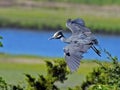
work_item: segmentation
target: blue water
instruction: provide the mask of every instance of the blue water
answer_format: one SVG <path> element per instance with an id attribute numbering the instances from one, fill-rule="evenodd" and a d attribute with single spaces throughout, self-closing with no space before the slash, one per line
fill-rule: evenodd
<path id="1" fill-rule="evenodd" d="M 63 57 L 63 47 L 67 44 L 65 44 L 59 40 L 49 40 L 47 39 L 53 35 L 55 31 L 50 32 L 40 31 L 34 31 L 19 29 L 13 29 L 7 28 L 9 29 L 3 28 L 0 29 L 0 34 L 3 38 L 3 40 L 1 40 L 4 46 L 5 47 L 0 48 L 0 52 L 3 53 L 13 54 L 20 55 L 26 54 L 27 55 L 45 56 L 52 57 Z M 116 57 L 120 58 L 120 36 L 100 35 L 95 35 L 98 40 L 101 47 L 104 48 L 110 52 L 113 56 L 118 56 Z M 102 57 L 97 56 L 91 49 L 87 51 L 89 52 L 85 54 L 84 53 L 84 58 L 97 59 L 103 59 L 105 58 L 104 53 Z M 66 36 L 68 36 L 71 34 L 69 33 L 65 33 Z"/>

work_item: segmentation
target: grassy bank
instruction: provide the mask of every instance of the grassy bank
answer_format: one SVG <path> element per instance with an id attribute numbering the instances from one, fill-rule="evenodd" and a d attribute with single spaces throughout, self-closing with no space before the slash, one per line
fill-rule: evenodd
<path id="1" fill-rule="evenodd" d="M 120 1 L 118 0 L 31 0 L 31 1 L 38 2 L 42 2 L 40 1 L 45 2 L 45 1 L 48 2 L 61 2 L 74 3 L 86 4 L 91 5 L 91 4 L 94 5 L 92 4 L 97 5 L 120 5 Z M 24 0 L 19 0 L 15 0 L 18 1 L 23 2 Z M 27 0 L 26 0 L 25 1 L 28 1 L 30 0 Z"/>
<path id="2" fill-rule="evenodd" d="M 75 18 L 80 17 L 84 19 L 86 23 L 86 27 L 87 26 L 92 29 L 92 31 L 96 32 L 109 33 L 116 33 L 116 34 L 120 33 L 120 27 L 119 23 L 120 19 L 119 8 L 118 10 L 116 9 L 120 7 L 116 7 L 112 6 L 114 7 L 110 9 L 109 10 L 110 6 L 106 7 L 92 6 L 83 6 L 85 5 L 78 6 L 80 5 L 76 6 L 72 5 L 71 8 L 61 8 L 57 9 L 53 8 L 29 8 L 23 7 L 25 8 L 18 7 L 4 8 L 0 8 L 0 27 L 13 27 L 22 28 L 39 29 L 47 29 L 52 30 L 61 29 L 66 29 L 65 23 L 68 18 Z M 93 9 L 94 8 L 96 9 Z"/>
<path id="3" fill-rule="evenodd" d="M 21 84 L 24 80 L 25 78 L 24 73 L 27 73 L 32 75 L 36 77 L 37 77 L 38 73 L 39 74 L 45 75 L 46 73 L 46 67 L 44 61 L 45 60 L 54 60 L 57 58 L 46 58 L 25 56 L 4 55 L 0 55 L 0 76 L 1 76 L 9 83 L 10 83 L 14 84 L 19 83 Z M 83 82 L 84 78 L 85 80 L 85 75 L 87 75 L 91 70 L 92 72 L 92 68 L 96 67 L 97 65 L 96 63 L 91 61 L 90 62 L 88 61 L 84 61 L 86 62 L 82 62 L 80 67 L 78 71 L 78 72 L 73 73 L 68 76 L 68 80 L 63 84 L 57 83 L 60 88 L 62 88 L 62 90 L 66 88 L 67 87 L 71 87 L 77 85 L 78 85 Z M 77 79 L 74 78 L 76 77 Z"/>
<path id="4" fill-rule="evenodd" d="M 119 5 L 120 3 L 120 1 L 118 0 L 57 0 L 58 1 L 67 2 L 76 3 L 89 4 L 102 5 L 111 5 L 115 4 Z M 42 0 L 37 0 L 40 1 Z M 45 0 L 48 1 L 50 0 Z M 56 0 L 52 0 L 55 1 L 56 1 Z"/>

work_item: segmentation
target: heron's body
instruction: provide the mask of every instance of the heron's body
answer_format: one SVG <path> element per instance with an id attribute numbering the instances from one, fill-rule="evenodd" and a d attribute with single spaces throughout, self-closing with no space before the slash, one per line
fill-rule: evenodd
<path id="1" fill-rule="evenodd" d="M 61 31 L 59 31 L 54 34 L 52 38 L 55 39 L 61 39 L 61 41 L 66 43 L 69 44 L 65 47 L 64 48 L 64 53 L 66 61 L 68 66 L 72 72 L 76 70 L 78 69 L 76 68 L 78 68 L 80 64 L 80 60 L 83 58 L 83 54 L 86 53 L 89 48 L 92 48 L 100 57 L 100 52 L 96 49 L 94 45 L 98 44 L 97 40 L 96 39 L 88 28 L 85 27 L 85 24 L 83 20 L 81 19 L 79 19 L 71 20 L 69 18 L 66 24 L 67 27 L 71 30 L 72 34 L 70 37 L 66 38 L 64 36 Z"/>

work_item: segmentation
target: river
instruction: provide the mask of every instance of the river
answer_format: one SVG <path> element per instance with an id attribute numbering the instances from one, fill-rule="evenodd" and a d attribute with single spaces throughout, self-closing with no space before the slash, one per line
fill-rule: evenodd
<path id="1" fill-rule="evenodd" d="M 4 37 L 2 38 L 4 39 L 0 41 L 3 43 L 4 47 L 0 48 L 0 52 L 3 53 L 19 55 L 33 55 L 37 56 L 54 57 L 63 57 L 63 47 L 67 44 L 65 44 L 59 40 L 48 40 L 48 38 L 52 36 L 55 32 L 56 31 L 40 31 L 34 30 L 36 31 L 31 30 L 17 29 L 5 28 L 1 28 L 0 31 L 0 36 Z M 118 56 L 116 57 L 120 58 L 120 36 L 110 35 L 97 35 L 96 33 L 95 37 L 98 39 L 100 46 L 100 47 L 104 48 L 110 52 L 113 56 Z M 102 57 L 97 56 L 91 49 L 85 54 L 84 53 L 84 58 L 89 59 L 105 59 L 106 57 L 104 53 L 103 52 Z M 68 36 L 71 34 L 66 32 L 64 33 L 67 37 Z"/>

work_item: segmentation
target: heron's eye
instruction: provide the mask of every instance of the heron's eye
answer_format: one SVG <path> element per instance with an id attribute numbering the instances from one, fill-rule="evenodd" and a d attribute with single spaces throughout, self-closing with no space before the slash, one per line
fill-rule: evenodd
<path id="1" fill-rule="evenodd" d="M 74 22 L 75 21 L 71 21 L 72 25 Z"/>

